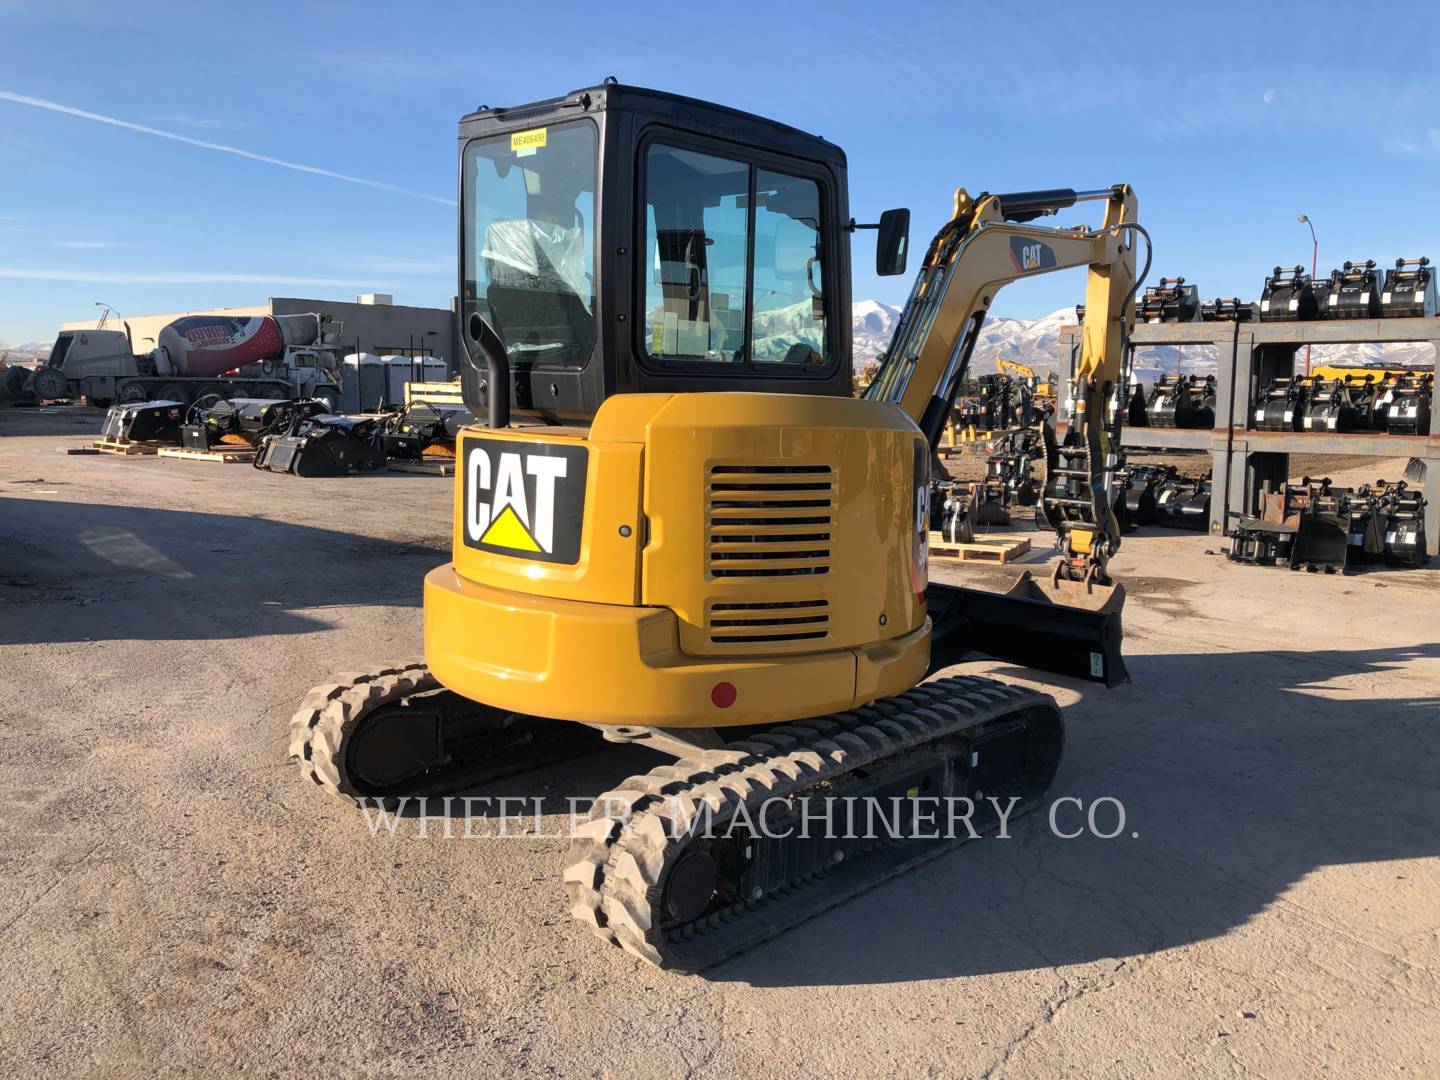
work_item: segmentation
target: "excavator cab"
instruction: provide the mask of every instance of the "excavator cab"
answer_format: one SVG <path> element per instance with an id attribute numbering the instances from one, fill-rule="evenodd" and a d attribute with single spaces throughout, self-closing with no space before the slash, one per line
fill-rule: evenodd
<path id="1" fill-rule="evenodd" d="M 478 318 L 494 330 L 504 348 L 510 408 L 527 422 L 585 426 L 613 394 L 739 390 L 843 397 L 851 394 L 850 270 L 845 156 L 837 146 L 793 128 L 723 107 L 651 90 L 608 84 L 520 108 L 483 108 L 461 121 L 461 321 L 472 363 L 461 366 L 466 403 L 478 415 L 488 415 L 494 377 L 487 368 Z M 896 271 L 903 270 L 906 212 L 889 213 L 880 248 Z"/>

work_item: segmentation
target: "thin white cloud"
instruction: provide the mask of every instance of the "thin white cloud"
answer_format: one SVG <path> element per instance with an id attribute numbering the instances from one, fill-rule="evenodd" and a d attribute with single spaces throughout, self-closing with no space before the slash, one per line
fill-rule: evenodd
<path id="1" fill-rule="evenodd" d="M 456 205 L 453 200 L 388 183 L 285 160 L 227 145 L 198 139 L 172 132 L 9 91 L 0 90 L 0 100 L 77 117 L 209 150 L 221 152 L 299 172 L 315 175 L 403 195 L 449 206 Z"/>
<path id="2" fill-rule="evenodd" d="M 1384 148 L 1388 153 L 1396 156 L 1429 159 L 1440 159 L 1440 128 L 1430 127 L 1420 138 L 1391 138 L 1385 141 Z"/>
<path id="3" fill-rule="evenodd" d="M 247 284 L 262 285 L 279 284 L 369 289 L 375 285 L 375 281 L 299 276 L 284 273 L 261 274 L 212 272 L 153 272 L 58 270 L 39 268 L 0 267 L 0 279 L 95 283 L 125 285 L 172 285 Z"/>
<path id="4" fill-rule="evenodd" d="M 122 245 L 116 242 L 88 240 L 67 240 L 58 242 L 60 247 L 73 250 L 92 250 L 112 248 Z"/>
<path id="5" fill-rule="evenodd" d="M 456 270 L 455 256 L 421 259 L 378 256 L 363 256 L 345 259 L 346 268 L 383 275 L 434 277 L 453 277 Z"/>
<path id="6" fill-rule="evenodd" d="M 182 113 L 164 115 L 156 118 L 160 122 L 203 130 L 211 130 L 220 128 L 224 126 L 220 121 L 203 117 L 197 117 Z"/>

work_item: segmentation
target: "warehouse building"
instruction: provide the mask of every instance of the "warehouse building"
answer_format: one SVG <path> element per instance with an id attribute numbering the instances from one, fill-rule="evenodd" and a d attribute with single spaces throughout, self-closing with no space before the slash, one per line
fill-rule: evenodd
<path id="1" fill-rule="evenodd" d="M 378 355 L 433 356 L 443 360 L 453 374 L 459 352 L 456 336 L 456 319 L 451 309 L 395 305 L 389 294 L 364 294 L 354 302 L 272 296 L 264 305 L 123 317 L 123 322 L 129 328 L 133 350 L 141 355 L 155 348 L 160 330 L 174 320 L 189 315 L 217 315 L 237 318 L 318 313 L 340 323 L 340 351 Z M 86 330 L 97 328 L 97 318 L 64 323 L 61 330 Z M 113 318 L 107 325 L 114 328 Z"/>

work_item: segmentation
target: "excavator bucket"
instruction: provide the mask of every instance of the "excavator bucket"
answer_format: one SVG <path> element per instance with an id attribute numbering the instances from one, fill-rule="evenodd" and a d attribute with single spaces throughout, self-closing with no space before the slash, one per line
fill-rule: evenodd
<path id="1" fill-rule="evenodd" d="M 1335 514 L 1312 512 L 1301 514 L 1291 559 L 1291 568 L 1330 573 L 1347 572 L 1349 568 L 1349 522 Z"/>
<path id="2" fill-rule="evenodd" d="M 961 661 L 968 653 L 977 652 L 1025 667 L 1093 681 L 1112 687 L 1130 679 L 1121 654 L 1124 586 L 1099 586 L 1061 580 L 1041 583 L 1025 571 L 1005 594 L 932 582 L 927 590 L 927 604 L 933 624 L 931 672 Z"/>

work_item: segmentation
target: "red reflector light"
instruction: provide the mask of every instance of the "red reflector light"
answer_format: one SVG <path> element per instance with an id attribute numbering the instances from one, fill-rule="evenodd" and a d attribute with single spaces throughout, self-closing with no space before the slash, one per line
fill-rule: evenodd
<path id="1" fill-rule="evenodd" d="M 734 704 L 737 698 L 737 689 L 732 683 L 722 681 L 712 686 L 711 695 L 712 704 L 718 708 L 727 708 Z"/>

